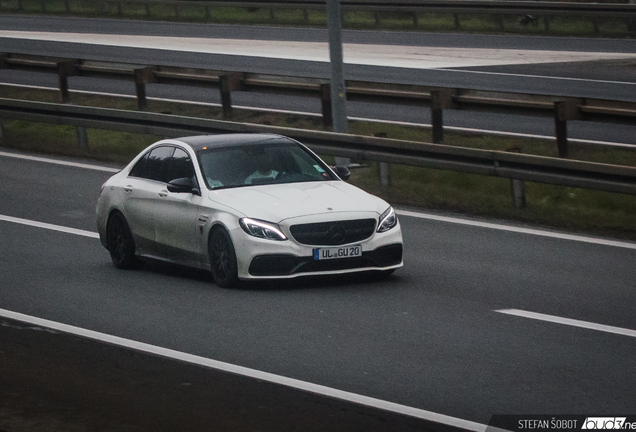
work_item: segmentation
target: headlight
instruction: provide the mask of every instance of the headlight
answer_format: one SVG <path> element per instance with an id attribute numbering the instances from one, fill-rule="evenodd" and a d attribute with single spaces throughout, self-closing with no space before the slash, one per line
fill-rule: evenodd
<path id="1" fill-rule="evenodd" d="M 387 208 L 382 214 L 379 219 L 379 223 L 377 231 L 378 233 L 385 232 L 391 229 L 397 225 L 397 217 L 392 207 Z"/>
<path id="2" fill-rule="evenodd" d="M 278 225 L 258 220 L 247 218 L 241 218 L 239 221 L 241 228 L 248 234 L 256 237 L 280 241 L 287 240 L 287 237 L 283 234 Z"/>

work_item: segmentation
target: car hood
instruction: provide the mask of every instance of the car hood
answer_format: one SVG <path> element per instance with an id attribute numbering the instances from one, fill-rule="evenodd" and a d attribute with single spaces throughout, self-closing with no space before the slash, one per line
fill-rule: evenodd
<path id="1" fill-rule="evenodd" d="M 387 203 L 379 198 L 369 194 L 358 188 L 342 181 L 329 181 L 327 182 L 311 182 L 253 186 L 215 190 L 211 191 L 209 195 L 211 200 L 232 208 L 246 216 L 277 223 L 286 219 L 310 215 L 337 212 L 372 212 L 381 213 L 388 207 Z"/>

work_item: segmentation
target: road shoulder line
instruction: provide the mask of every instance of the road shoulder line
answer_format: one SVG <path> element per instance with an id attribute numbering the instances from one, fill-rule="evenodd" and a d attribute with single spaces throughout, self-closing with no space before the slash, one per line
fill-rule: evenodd
<path id="1" fill-rule="evenodd" d="M 526 228 L 509 225 L 471 220 L 410 211 L 402 210 L 396 210 L 397 215 L 432 220 L 470 226 L 532 235 L 587 243 L 636 250 L 636 243 L 606 239 L 570 234 L 563 233 L 531 228 Z"/>
<path id="2" fill-rule="evenodd" d="M 35 156 L 0 151 L 0 156 L 33 161 L 42 162 L 67 166 L 94 170 L 107 172 L 116 173 L 120 171 L 120 169 L 107 167 L 96 165 L 74 162 L 54 159 Z"/>
<path id="3" fill-rule="evenodd" d="M 3 309 L 0 309 L 0 316 L 5 318 L 23 322 L 42 327 L 136 350 L 243 376 L 282 385 L 328 397 L 355 403 L 369 407 L 443 424 L 476 432 L 485 432 L 487 426 L 482 424 L 424 410 L 349 392 L 257 370 L 211 359 L 153 345 L 61 323 Z"/>
<path id="4" fill-rule="evenodd" d="M 0 221 L 4 221 L 29 226 L 41 228 L 61 232 L 77 235 L 92 238 L 99 238 L 99 234 L 95 232 L 88 231 L 79 229 L 62 226 L 48 223 L 41 222 L 25 219 L 4 215 L 0 215 Z"/>

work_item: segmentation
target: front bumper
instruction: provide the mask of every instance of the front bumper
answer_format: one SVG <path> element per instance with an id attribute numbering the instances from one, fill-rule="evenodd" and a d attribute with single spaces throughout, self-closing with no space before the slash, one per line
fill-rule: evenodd
<path id="1" fill-rule="evenodd" d="M 358 243 L 362 248 L 362 257 L 317 261 L 313 260 L 313 248 L 322 246 L 300 244 L 293 237 L 289 231 L 289 224 L 280 224 L 281 229 L 289 239 L 285 241 L 275 241 L 257 238 L 248 235 L 239 227 L 230 230 L 236 252 L 239 278 L 244 280 L 255 279 L 263 279 L 292 278 L 301 276 L 338 274 L 374 270 L 392 270 L 402 266 L 402 250 L 403 240 L 399 221 L 395 227 L 386 232 L 380 233 L 375 232 L 371 237 Z M 358 213 L 349 219 L 368 217 Z M 315 222 L 314 217 L 306 222 Z"/>
<path id="2" fill-rule="evenodd" d="M 248 271 L 251 277 L 291 277 L 309 274 L 319 274 L 340 273 L 348 271 L 381 270 L 388 270 L 402 266 L 403 245 L 399 243 L 380 247 L 374 250 L 365 252 L 359 257 L 317 261 L 311 256 L 302 257 L 285 254 L 276 254 L 260 255 L 253 258 Z"/>

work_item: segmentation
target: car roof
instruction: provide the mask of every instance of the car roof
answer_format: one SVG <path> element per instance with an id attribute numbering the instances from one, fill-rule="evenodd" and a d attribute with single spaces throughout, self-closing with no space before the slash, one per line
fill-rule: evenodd
<path id="1" fill-rule="evenodd" d="M 190 146 L 196 151 L 201 150 L 205 147 L 210 148 L 217 148 L 250 145 L 262 145 L 280 143 L 289 143 L 294 141 L 287 137 L 275 134 L 257 134 L 237 133 L 235 134 L 203 135 L 178 138 L 176 140 L 181 142 Z"/>

